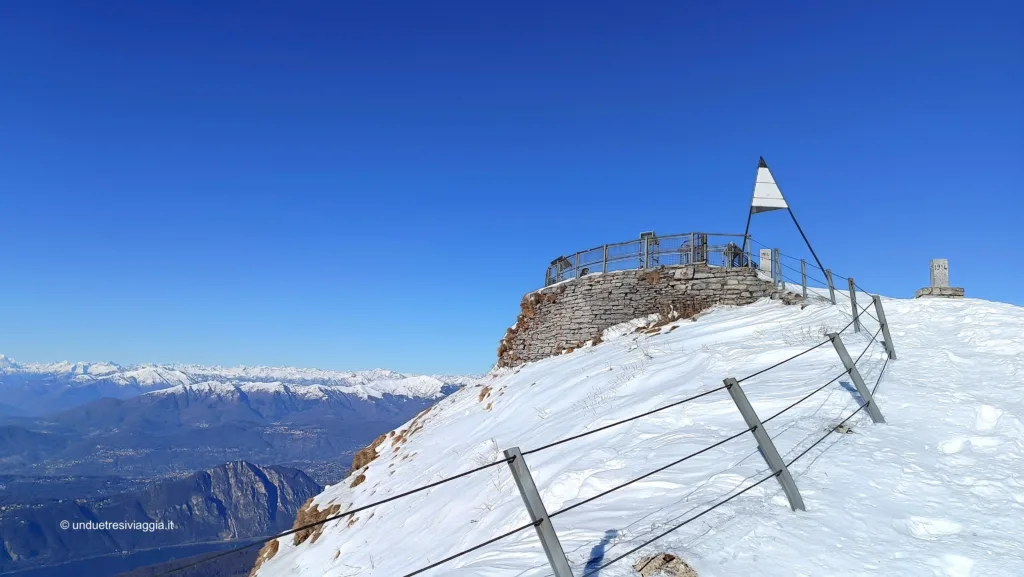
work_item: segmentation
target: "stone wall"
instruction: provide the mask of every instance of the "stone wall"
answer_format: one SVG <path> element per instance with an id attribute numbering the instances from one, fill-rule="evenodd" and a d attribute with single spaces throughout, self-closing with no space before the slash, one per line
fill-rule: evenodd
<path id="1" fill-rule="evenodd" d="M 799 296 L 776 289 L 770 281 L 761 280 L 754 269 L 710 267 L 706 265 L 688 265 L 647 269 L 628 270 L 588 275 L 553 285 L 525 295 L 521 304 L 521 312 L 514 326 L 507 331 L 498 348 L 498 366 L 509 367 L 570 351 L 598 338 L 607 327 L 656 313 L 690 316 L 715 304 L 740 305 L 749 304 L 763 298 L 779 299 L 791 304 L 801 301 Z"/>

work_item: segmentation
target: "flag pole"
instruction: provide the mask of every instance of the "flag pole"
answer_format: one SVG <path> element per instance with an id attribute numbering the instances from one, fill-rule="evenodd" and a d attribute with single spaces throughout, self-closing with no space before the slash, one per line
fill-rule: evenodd
<path id="1" fill-rule="evenodd" d="M 825 270 L 821 262 L 818 258 L 802 229 L 799 224 L 792 210 L 787 205 L 787 209 L 797 229 L 801 235 L 803 239 L 807 245 L 812 255 L 817 263 L 820 270 L 824 272 Z"/>
<path id="2" fill-rule="evenodd" d="M 762 212 L 784 208 L 788 211 L 797 229 L 812 255 L 820 270 L 825 271 L 823 266 L 788 203 L 784 198 L 775 178 L 763 157 L 759 157 L 758 174 L 755 180 L 754 196 L 748 218 L 745 234 L 745 243 L 748 234 L 752 215 L 756 212 Z M 766 171 L 764 176 L 768 179 L 764 181 L 757 180 L 761 176 L 762 167 Z M 759 197 L 758 190 L 759 184 L 764 186 Z"/>
<path id="3" fill-rule="evenodd" d="M 749 256 L 748 249 L 752 251 L 752 247 L 749 247 L 749 229 L 753 212 L 753 208 L 748 212 L 748 216 L 747 223 L 745 228 L 744 237 L 744 254 Z"/>

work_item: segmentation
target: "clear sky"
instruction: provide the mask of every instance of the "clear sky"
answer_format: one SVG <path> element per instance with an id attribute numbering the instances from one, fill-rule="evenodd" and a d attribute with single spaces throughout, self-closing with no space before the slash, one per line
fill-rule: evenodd
<path id="1" fill-rule="evenodd" d="M 493 364 L 498 340 L 515 319 L 521 295 L 541 285 L 546 264 L 560 254 L 636 237 L 642 230 L 743 232 L 758 156 L 764 155 L 825 265 L 884 295 L 908 297 L 928 282 L 929 258 L 949 257 L 952 283 L 972 296 L 1024 305 L 1020 220 L 1024 205 L 1024 10 L 1020 2 L 970 2 L 187 2 L 0 1 L 0 352 L 22 361 L 93 360 L 291 365 L 341 369 L 385 367 L 414 372 L 483 372 Z M 807 254 L 784 211 L 754 217 L 756 238 L 801 257 Z"/>

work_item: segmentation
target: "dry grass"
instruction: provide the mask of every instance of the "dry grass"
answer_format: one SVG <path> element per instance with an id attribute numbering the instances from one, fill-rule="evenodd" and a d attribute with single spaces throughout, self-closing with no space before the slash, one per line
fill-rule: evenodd
<path id="1" fill-rule="evenodd" d="M 323 510 L 319 510 L 311 498 L 300 508 L 292 528 L 302 527 L 314 523 L 318 523 L 317 525 L 305 528 L 293 534 L 293 545 L 299 545 L 309 540 L 314 544 L 321 534 L 325 525 L 323 521 L 340 513 L 341 506 L 337 504 L 332 505 Z"/>
<path id="2" fill-rule="evenodd" d="M 264 563 L 275 556 L 279 549 L 279 543 L 277 539 L 275 539 L 265 544 L 261 549 L 253 568 L 250 572 L 250 577 L 252 577 Z"/>
<path id="3" fill-rule="evenodd" d="M 383 443 L 387 437 L 386 435 L 380 435 L 367 446 L 360 450 L 354 455 L 351 470 L 354 471 L 364 468 L 377 457 L 377 447 Z"/>
<path id="4" fill-rule="evenodd" d="M 422 411 L 412 420 L 407 428 L 403 430 L 393 437 L 392 444 L 395 452 L 398 452 L 402 444 L 406 442 L 412 435 L 423 429 L 425 418 L 433 407 L 429 407 Z"/>

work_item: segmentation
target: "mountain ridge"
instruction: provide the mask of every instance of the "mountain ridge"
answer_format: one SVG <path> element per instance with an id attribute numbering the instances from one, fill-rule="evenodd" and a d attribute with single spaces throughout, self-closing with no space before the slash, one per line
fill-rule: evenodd
<path id="1" fill-rule="evenodd" d="M 20 363 L 0 353 L 0 388 L 4 401 L 0 408 L 0 416 L 37 416 L 63 410 L 105 397 L 120 399 L 177 388 L 182 389 L 207 383 L 216 383 L 252 388 L 262 384 L 292 387 L 315 387 L 299 391 L 315 395 L 329 388 L 362 398 L 380 398 L 386 395 L 404 396 L 435 399 L 441 397 L 446 386 L 463 386 L 475 381 L 478 377 L 457 375 L 422 375 L 383 369 L 359 371 L 338 371 L 294 367 L 248 366 L 225 367 L 188 364 L 151 364 L 120 365 L 110 362 L 96 362 Z"/>
<path id="2" fill-rule="evenodd" d="M 180 478 L 161 481 L 139 490 L 121 493 L 89 502 L 77 499 L 9 510 L 0 518 L 0 572 L 146 548 L 179 546 L 186 543 L 253 538 L 287 528 L 301 505 L 323 488 L 300 469 L 280 466 L 261 466 L 239 459 Z M 99 528 L 103 522 L 122 523 L 164 523 L 163 528 L 137 531 Z M 75 524 L 91 522 L 90 530 Z"/>

